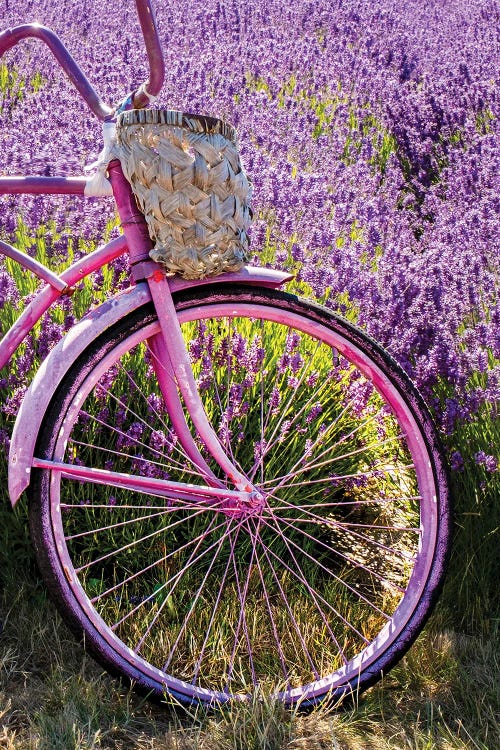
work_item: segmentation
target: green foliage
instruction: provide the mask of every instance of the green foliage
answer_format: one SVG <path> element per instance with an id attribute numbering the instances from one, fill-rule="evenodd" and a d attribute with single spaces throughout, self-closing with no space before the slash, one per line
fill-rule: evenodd
<path id="1" fill-rule="evenodd" d="M 476 128 L 479 133 L 485 135 L 493 132 L 491 124 L 495 117 L 495 116 L 490 108 L 486 106 L 482 108 L 478 109 L 476 116 Z"/>
<path id="2" fill-rule="evenodd" d="M 449 574 L 443 597 L 444 604 L 448 607 L 451 619 L 457 628 L 470 632 L 492 633 L 500 624 L 500 590 L 498 584 L 498 571 L 500 567 L 500 555 L 498 541 L 500 530 L 500 470 L 488 471 L 485 466 L 477 463 L 475 457 L 480 450 L 490 454 L 500 443 L 500 422 L 493 410 L 484 407 L 473 420 L 460 425 L 449 439 L 450 452 L 459 450 L 464 460 L 464 470 L 452 473 L 452 492 L 454 503 L 455 530 Z"/>
<path id="3" fill-rule="evenodd" d="M 20 75 L 16 67 L 4 63 L 0 63 L 0 113 L 4 115 L 4 111 L 15 107 L 27 94 L 37 94 L 45 84 L 47 80 L 37 71 L 27 80 Z"/>
<path id="4" fill-rule="evenodd" d="M 294 73 L 281 86 L 277 92 L 273 92 L 265 79 L 247 73 L 246 86 L 251 91 L 263 92 L 270 98 L 277 97 L 279 107 L 285 107 L 287 100 L 291 98 L 301 110 L 314 113 L 315 123 L 310 135 L 315 141 L 331 129 L 336 127 L 337 109 L 341 107 L 348 107 L 347 129 L 342 152 L 336 155 L 347 165 L 354 163 L 363 149 L 370 143 L 372 153 L 368 160 L 374 172 L 383 176 L 390 156 L 395 152 L 397 144 L 395 138 L 371 111 L 368 101 L 364 106 L 365 112 L 359 113 L 355 107 L 351 93 L 344 90 L 340 80 L 335 89 L 328 87 L 321 91 L 301 87 Z"/>
<path id="5" fill-rule="evenodd" d="M 24 354 L 27 346 L 37 351 L 37 337 L 48 320 L 63 327 L 69 314 L 78 320 L 93 307 L 115 293 L 122 280 L 115 272 L 113 265 L 103 266 L 96 283 L 96 275 L 85 277 L 77 286 L 70 299 L 62 297 L 51 307 L 42 320 L 37 323 L 25 342 L 15 354 L 8 369 L 23 379 L 25 383 L 30 382 L 40 362 L 37 355 L 29 371 L 18 372 L 18 357 Z M 19 216 L 13 244 L 20 250 L 33 256 L 40 262 L 59 274 L 82 256 L 91 252 L 97 247 L 95 242 L 81 238 L 75 239 L 67 229 L 59 230 L 54 221 L 50 220 L 31 231 Z M 0 319 L 0 332 L 3 336 L 15 322 L 28 303 L 44 285 L 37 277 L 10 258 L 2 257 L 3 266 L 14 281 L 18 294 L 18 300 L 6 301 L 2 309 Z M 103 242 L 108 240 L 115 223 L 113 220 L 108 225 Z"/>

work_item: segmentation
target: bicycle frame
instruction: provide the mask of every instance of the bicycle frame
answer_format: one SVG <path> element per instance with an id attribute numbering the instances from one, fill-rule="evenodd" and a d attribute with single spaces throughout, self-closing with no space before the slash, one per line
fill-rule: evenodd
<path id="1" fill-rule="evenodd" d="M 169 280 L 158 265 L 148 260 L 150 251 L 153 246 L 144 217 L 138 208 L 130 186 L 125 178 L 119 160 L 113 160 L 107 168 L 124 236 L 105 245 L 57 275 L 21 251 L 4 242 L 0 242 L 0 251 L 35 274 L 47 284 L 26 309 L 0 342 L 0 367 L 4 366 L 43 314 L 61 296 L 71 294 L 79 280 L 128 251 L 135 287 L 104 304 L 78 325 L 77 335 L 69 336 L 49 356 L 25 397 L 14 428 L 9 458 L 9 488 L 12 504 L 16 502 L 30 480 L 31 467 L 37 463 L 34 453 L 37 436 L 45 411 L 68 366 L 97 334 L 137 307 L 152 300 L 157 313 L 161 331 L 151 342 L 157 361 L 163 364 L 155 367 L 166 408 L 187 454 L 204 475 L 209 486 L 221 486 L 199 451 L 187 424 L 180 398 L 181 394 L 195 428 L 212 456 L 230 479 L 244 501 L 252 491 L 246 479 L 227 456 L 204 413 L 181 330 L 177 320 L 172 293 L 181 288 L 214 282 L 221 283 L 221 278 L 189 282 Z M 50 30 L 34 23 L 0 33 L 0 55 L 25 37 L 39 38 L 47 44 L 79 92 L 99 119 L 111 121 L 114 110 L 102 102 L 58 37 Z M 164 78 L 164 65 L 150 0 L 136 0 L 150 66 L 150 79 L 125 99 L 120 108 L 141 106 L 159 91 Z M 0 194 L 48 194 L 85 195 L 86 180 L 81 178 L 15 176 L 0 178 Z M 222 282 L 236 281 L 277 287 L 290 278 L 286 274 L 247 267 L 243 272 L 224 276 Z M 138 485 L 141 479 L 128 477 L 127 482 Z"/>
<path id="2" fill-rule="evenodd" d="M 17 348 L 51 305 L 64 295 L 69 294 L 81 280 L 101 267 L 126 253 L 130 256 L 134 286 L 110 299 L 79 322 L 50 353 L 26 394 L 13 431 L 9 461 L 9 489 L 12 505 L 16 503 L 29 482 L 36 441 L 45 410 L 70 364 L 98 334 L 128 313 L 154 299 L 165 341 L 155 341 L 163 361 L 174 362 L 169 379 L 161 374 L 162 389 L 169 413 L 183 439 L 183 447 L 215 485 L 212 473 L 199 454 L 186 424 L 177 389 L 177 383 L 200 434 L 236 484 L 240 481 L 238 473 L 227 459 L 200 408 L 196 388 L 173 308 L 172 294 L 187 288 L 218 283 L 238 283 L 277 287 L 291 279 L 289 275 L 268 269 L 248 266 L 239 272 L 197 280 L 187 280 L 177 277 L 167 278 L 158 265 L 148 259 L 148 250 L 152 245 L 144 218 L 137 209 L 132 192 L 123 175 L 119 162 L 110 165 L 110 173 L 124 234 L 80 259 L 58 276 L 23 252 L 1 241 L 0 251 L 47 282 L 0 342 L 0 367 L 5 366 Z M 47 187 L 52 194 L 58 183 L 68 195 L 69 187 L 64 178 L 34 178 L 28 183 L 19 178 L 22 192 L 28 192 L 27 186 L 36 187 L 31 192 L 38 194 L 46 192 L 44 181 L 48 179 Z M 0 178 L 0 192 L 6 194 L 16 178 Z M 71 194 L 83 195 L 84 177 L 80 179 Z M 177 342 L 172 341 L 172 331 L 178 330 Z"/>

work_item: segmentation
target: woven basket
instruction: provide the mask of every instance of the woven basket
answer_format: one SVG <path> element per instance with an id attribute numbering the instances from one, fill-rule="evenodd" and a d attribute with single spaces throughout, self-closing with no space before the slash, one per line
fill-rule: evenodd
<path id="1" fill-rule="evenodd" d="M 248 229 L 251 219 L 250 199 L 251 187 L 242 168 L 237 148 L 236 132 L 230 125 L 218 119 L 167 110 L 132 110 L 121 113 L 117 122 L 118 149 L 124 173 L 131 185 L 137 201 L 147 220 L 150 235 L 155 244 L 150 254 L 153 259 L 163 265 L 170 274 L 179 274 L 186 278 L 195 279 L 240 269 L 248 259 Z"/>

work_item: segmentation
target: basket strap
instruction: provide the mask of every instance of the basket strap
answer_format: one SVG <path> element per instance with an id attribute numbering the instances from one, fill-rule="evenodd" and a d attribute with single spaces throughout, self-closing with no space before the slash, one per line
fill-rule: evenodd
<path id="1" fill-rule="evenodd" d="M 148 90 L 147 89 L 146 82 L 145 82 L 141 84 L 136 93 L 136 97 L 142 94 L 148 99 L 149 104 L 151 104 L 155 102 L 158 97 L 155 95 L 150 94 Z"/>

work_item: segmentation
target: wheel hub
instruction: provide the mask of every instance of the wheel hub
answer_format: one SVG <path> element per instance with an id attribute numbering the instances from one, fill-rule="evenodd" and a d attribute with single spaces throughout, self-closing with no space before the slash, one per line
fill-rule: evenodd
<path id="1" fill-rule="evenodd" d="M 226 515 L 237 518 L 242 517 L 248 517 L 259 514 L 266 504 L 266 500 L 264 494 L 257 489 L 254 488 L 250 493 L 246 492 L 239 497 L 227 499 L 223 505 L 223 510 Z"/>

